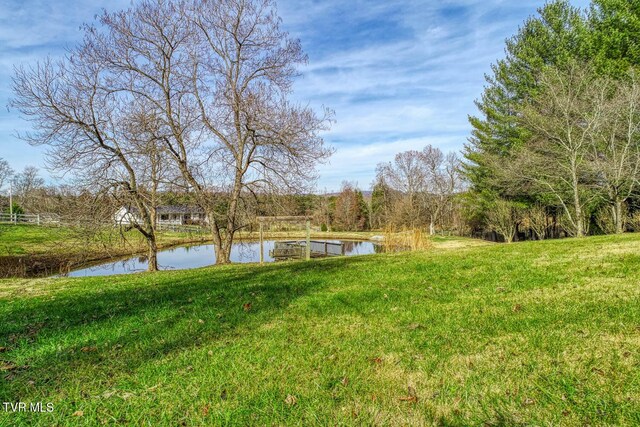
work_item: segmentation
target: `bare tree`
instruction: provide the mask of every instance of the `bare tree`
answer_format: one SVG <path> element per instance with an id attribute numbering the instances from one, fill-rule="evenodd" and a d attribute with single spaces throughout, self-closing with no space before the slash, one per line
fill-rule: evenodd
<path id="1" fill-rule="evenodd" d="M 44 186 L 45 182 L 43 178 L 39 176 L 39 169 L 33 166 L 26 166 L 22 172 L 13 175 L 11 182 L 14 194 L 18 197 L 23 208 L 31 209 L 31 202 L 36 191 Z"/>
<path id="2" fill-rule="evenodd" d="M 396 154 L 393 162 L 385 163 L 378 165 L 377 170 L 378 181 L 383 182 L 391 188 L 399 193 L 401 197 L 393 201 L 393 217 L 392 221 L 397 225 L 402 224 L 407 224 L 413 227 L 418 227 L 422 224 L 424 213 L 423 209 L 424 205 L 419 202 L 420 197 L 424 192 L 426 188 L 427 172 L 420 152 L 413 150 L 408 151 Z"/>
<path id="3" fill-rule="evenodd" d="M 429 226 L 430 234 L 434 235 L 436 225 L 446 210 L 453 202 L 453 196 L 460 189 L 461 181 L 459 170 L 459 159 L 455 153 L 444 154 L 440 149 L 428 145 L 421 152 L 412 150 L 397 154 L 393 162 L 379 165 L 377 169 L 377 176 L 378 186 L 383 184 L 394 190 L 399 197 L 392 201 L 394 214 L 396 223 L 408 223 L 413 227 L 423 226 L 426 218 Z"/>
<path id="4" fill-rule="evenodd" d="M 294 105 L 287 100 L 298 65 L 307 62 L 299 43 L 281 29 L 273 0 L 195 0 L 191 2 L 146 0 L 125 12 L 103 15 L 100 20 L 101 30 L 92 28 L 94 54 L 119 76 L 112 87 L 127 93 L 162 118 L 162 143 L 201 207 L 206 211 L 215 245 L 217 263 L 228 263 L 234 234 L 247 225 L 248 216 L 243 213 L 246 197 L 260 193 L 308 187 L 315 177 L 315 164 L 331 155 L 318 134 L 329 125 L 330 111 L 319 118 L 311 108 Z"/>
<path id="5" fill-rule="evenodd" d="M 504 239 L 506 243 L 512 243 L 519 224 L 522 220 L 522 209 L 513 202 L 501 199 L 498 199 L 493 205 L 486 215 L 487 224 L 489 228 L 501 235 Z"/>
<path id="6" fill-rule="evenodd" d="M 343 181 L 341 192 L 337 197 L 335 203 L 334 220 L 333 224 L 336 229 L 342 231 L 361 231 L 366 228 L 368 217 L 367 206 L 360 191 L 353 183 Z"/>
<path id="7" fill-rule="evenodd" d="M 140 107 L 133 102 L 131 98 L 114 90 L 111 84 L 114 75 L 92 54 L 93 41 L 90 32 L 83 44 L 73 51 L 68 57 L 55 63 L 49 59 L 33 67 L 16 69 L 13 81 L 14 98 L 11 104 L 22 112 L 34 125 L 35 131 L 20 136 L 31 144 L 48 146 L 48 165 L 55 170 L 74 173 L 82 184 L 99 192 L 109 191 L 121 202 L 135 205 L 140 221 L 134 221 L 130 224 L 142 234 L 148 243 L 149 253 L 149 270 L 157 270 L 155 224 L 151 215 L 150 207 L 139 179 L 149 163 L 140 162 L 139 142 L 131 135 Z M 144 128 L 136 133 L 144 134 Z"/>
<path id="8" fill-rule="evenodd" d="M 425 178 L 424 182 L 425 186 L 422 196 L 429 219 L 429 229 L 430 235 L 435 234 L 435 226 L 443 213 L 452 203 L 454 194 L 460 190 L 461 182 L 461 178 L 459 173 L 460 161 L 456 153 L 452 152 L 445 156 L 440 149 L 427 145 L 420 154 L 420 159 L 425 170 Z"/>
<path id="9" fill-rule="evenodd" d="M 604 106 L 605 110 L 602 122 L 595 137 L 596 141 L 593 145 L 593 164 L 605 197 L 611 208 L 611 217 L 613 221 L 615 233 L 622 233 L 627 215 L 624 211 L 624 204 L 631 196 L 637 188 L 640 175 L 640 84 L 636 72 L 630 72 L 627 80 L 617 81 L 606 81 L 606 86 L 611 88 L 612 94 L 608 97 Z"/>
<path id="10" fill-rule="evenodd" d="M 2 189 L 5 183 L 9 182 L 14 173 L 13 169 L 12 169 L 7 161 L 1 158 L 0 159 L 0 189 Z"/>
<path id="11" fill-rule="evenodd" d="M 640 211 L 635 211 L 637 212 L 634 212 L 628 216 L 627 221 L 631 226 L 632 227 L 634 232 L 640 232 Z"/>
<path id="12" fill-rule="evenodd" d="M 548 227 L 548 220 L 549 216 L 545 206 L 540 203 L 536 203 L 527 209 L 525 213 L 525 218 L 527 221 L 529 226 L 535 235 L 538 240 L 544 240 L 546 236 L 546 231 Z"/>
<path id="13" fill-rule="evenodd" d="M 332 231 L 332 214 L 330 198 L 325 190 L 323 194 L 319 196 L 314 213 L 314 218 L 316 223 L 320 224 L 322 231 Z"/>
<path id="14" fill-rule="evenodd" d="M 511 175 L 533 186 L 538 194 L 548 194 L 557 200 L 564 210 L 567 223 L 572 234 L 578 237 L 583 237 L 587 226 L 589 206 L 597 196 L 596 187 L 596 178 L 590 160 L 595 135 L 602 121 L 607 94 L 610 89 L 605 81 L 596 81 L 590 67 L 584 64 L 574 63 L 564 69 L 548 68 L 540 76 L 538 95 L 522 108 L 521 115 L 522 122 L 531 134 L 531 139 L 511 165 Z"/>

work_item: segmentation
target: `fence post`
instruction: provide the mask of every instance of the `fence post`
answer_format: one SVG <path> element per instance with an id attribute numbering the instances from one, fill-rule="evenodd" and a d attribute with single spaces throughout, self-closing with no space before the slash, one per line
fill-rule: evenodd
<path id="1" fill-rule="evenodd" d="M 37 214 L 37 225 L 40 225 L 40 214 Z"/>
<path id="2" fill-rule="evenodd" d="M 259 229 L 260 249 L 260 264 L 262 265 L 264 262 L 264 257 L 263 238 L 263 222 L 261 221 L 259 225 Z"/>
<path id="3" fill-rule="evenodd" d="M 311 220 L 307 219 L 306 224 L 306 255 L 305 257 L 307 261 L 310 260 L 311 251 L 310 240 L 310 221 Z"/>

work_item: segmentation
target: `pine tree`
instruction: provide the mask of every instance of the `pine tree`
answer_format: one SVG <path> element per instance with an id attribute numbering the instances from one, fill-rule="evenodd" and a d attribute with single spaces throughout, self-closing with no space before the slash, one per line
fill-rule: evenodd
<path id="1" fill-rule="evenodd" d="M 529 134 L 518 124 L 518 110 L 524 101 L 535 94 L 537 89 L 537 72 L 546 66 L 553 65 L 559 66 L 576 59 L 584 58 L 589 50 L 587 18 L 583 12 L 564 0 L 556 0 L 539 9 L 539 14 L 527 20 L 515 36 L 506 41 L 506 57 L 493 65 L 491 74 L 486 76 L 487 85 L 480 99 L 476 103 L 481 115 L 468 117 L 473 129 L 464 151 L 463 171 L 470 184 L 470 192 L 466 197 L 468 215 L 479 218 L 497 198 L 527 198 L 527 194 L 514 195 L 506 193 L 499 180 L 499 168 L 502 162 L 507 161 L 514 150 L 526 143 Z"/>

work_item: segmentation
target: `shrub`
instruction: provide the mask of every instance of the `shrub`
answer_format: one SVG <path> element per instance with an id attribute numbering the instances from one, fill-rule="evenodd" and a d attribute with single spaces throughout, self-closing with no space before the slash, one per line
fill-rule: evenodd
<path id="1" fill-rule="evenodd" d="M 23 208 L 21 206 L 14 202 L 12 208 L 13 215 L 14 214 L 21 215 L 25 214 L 25 212 Z M 9 214 L 11 211 L 11 210 L 8 206 L 3 213 Z"/>

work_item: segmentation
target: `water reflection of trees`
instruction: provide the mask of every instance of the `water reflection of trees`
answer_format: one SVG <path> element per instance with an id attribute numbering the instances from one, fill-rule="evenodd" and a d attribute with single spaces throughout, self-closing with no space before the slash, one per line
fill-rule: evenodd
<path id="1" fill-rule="evenodd" d="M 205 254 L 212 249 L 215 255 L 215 248 L 211 245 L 192 245 L 172 248 L 162 251 L 163 255 L 164 265 L 159 266 L 161 270 L 172 269 L 185 269 L 194 268 L 204 265 L 211 265 L 208 257 L 206 263 L 201 263 L 197 260 L 203 256 L 199 253 Z M 141 255 L 130 258 L 87 267 L 74 271 L 81 272 L 88 270 L 96 274 L 89 275 L 97 275 L 104 271 L 108 274 L 120 274 L 138 271 L 145 269 L 148 259 L 146 255 Z M 345 255 L 361 255 L 388 252 L 384 246 L 370 241 L 356 241 L 322 240 L 331 243 L 339 243 L 343 245 Z M 248 262 L 259 262 L 259 243 L 254 241 L 240 241 L 234 243 L 233 254 L 233 262 L 247 263 Z M 265 261 L 274 261 L 269 255 L 269 251 L 275 245 L 273 240 L 264 240 Z M 183 258 L 184 253 L 190 255 Z"/>
<path id="2" fill-rule="evenodd" d="M 259 244 L 256 242 L 246 242 L 240 241 L 233 244 L 237 252 L 240 262 L 255 262 L 259 261 Z M 269 242 L 265 242 L 265 244 Z"/>
<path id="3" fill-rule="evenodd" d="M 351 254 L 366 255 L 364 254 L 380 253 L 379 247 L 380 246 L 372 242 L 354 241 L 342 241 L 343 246 L 345 255 Z"/>
<path id="4" fill-rule="evenodd" d="M 350 253 L 354 251 L 354 249 L 362 242 L 347 241 L 343 241 L 342 243 L 344 248 L 344 252 L 346 253 Z"/>

